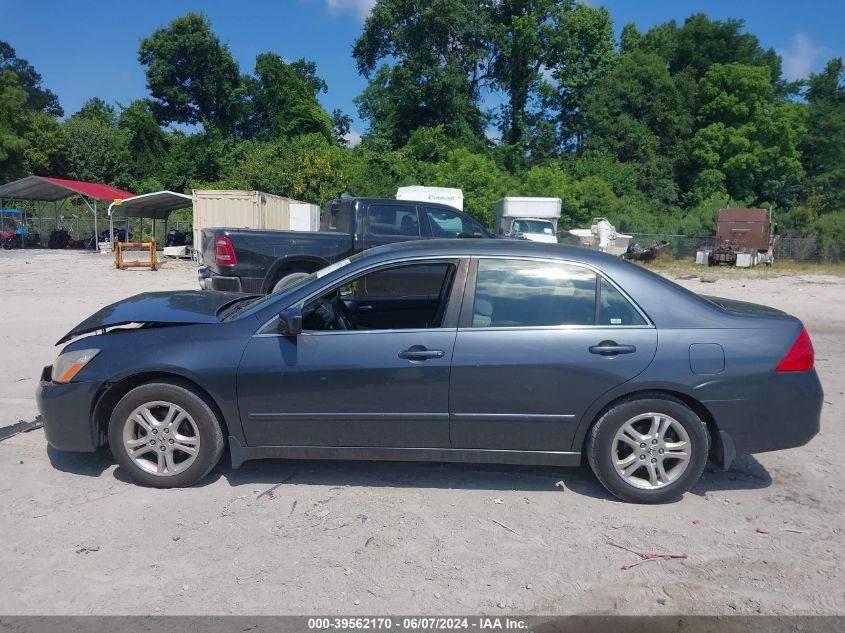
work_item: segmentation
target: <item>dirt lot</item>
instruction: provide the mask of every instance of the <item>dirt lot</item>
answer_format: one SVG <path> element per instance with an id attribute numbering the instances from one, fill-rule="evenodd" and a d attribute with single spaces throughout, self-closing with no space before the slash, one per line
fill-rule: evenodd
<path id="1" fill-rule="evenodd" d="M 609 497 L 587 470 L 389 463 L 252 462 L 235 472 L 222 463 L 199 488 L 167 491 L 140 488 L 127 482 L 108 455 L 75 455 L 49 450 L 39 429 L 0 442 L 0 614 L 159 614 L 416 613 L 845 614 L 845 568 L 843 564 L 845 369 L 845 278 L 819 275 L 775 276 L 758 271 L 733 274 L 708 284 L 695 277 L 680 282 L 695 291 L 737 298 L 758 297 L 761 302 L 793 312 L 805 321 L 817 349 L 817 364 L 827 396 L 820 435 L 805 448 L 741 458 L 728 473 L 708 471 L 690 494 L 674 504 L 647 508 L 621 503 Z M 55 358 L 53 343 L 72 326 L 103 305 L 141 291 L 198 287 L 189 263 L 168 262 L 160 272 L 114 270 L 106 256 L 68 252 L 0 251 L 0 427 L 36 417 L 33 393 L 41 367 Z M 636 550 L 688 554 L 687 560 L 657 560 L 624 570 L 637 556 L 608 544 L 609 540 Z"/>

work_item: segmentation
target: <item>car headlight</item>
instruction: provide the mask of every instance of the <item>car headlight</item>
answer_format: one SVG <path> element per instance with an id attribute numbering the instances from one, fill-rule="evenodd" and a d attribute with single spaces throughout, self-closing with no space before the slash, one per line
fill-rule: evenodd
<path id="1" fill-rule="evenodd" d="M 63 383 L 67 383 L 89 362 L 101 351 L 98 349 L 82 349 L 80 350 L 70 351 L 59 355 L 54 362 L 51 375 L 54 382 Z"/>

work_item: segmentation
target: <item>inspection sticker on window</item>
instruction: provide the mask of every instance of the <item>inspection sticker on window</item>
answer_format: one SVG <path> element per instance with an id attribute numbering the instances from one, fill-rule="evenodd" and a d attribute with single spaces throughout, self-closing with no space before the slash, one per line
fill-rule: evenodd
<path id="1" fill-rule="evenodd" d="M 610 320 L 610 324 L 613 325 L 621 325 L 622 323 L 622 319 L 620 318 L 611 318 Z"/>

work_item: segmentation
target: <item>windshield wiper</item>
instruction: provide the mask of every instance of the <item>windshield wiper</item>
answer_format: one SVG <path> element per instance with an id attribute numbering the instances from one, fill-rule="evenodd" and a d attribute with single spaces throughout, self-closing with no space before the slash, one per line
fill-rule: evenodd
<path id="1" fill-rule="evenodd" d="M 263 295 L 252 295 L 236 299 L 226 304 L 219 309 L 216 316 L 221 320 L 224 320 L 240 312 L 263 298 Z"/>

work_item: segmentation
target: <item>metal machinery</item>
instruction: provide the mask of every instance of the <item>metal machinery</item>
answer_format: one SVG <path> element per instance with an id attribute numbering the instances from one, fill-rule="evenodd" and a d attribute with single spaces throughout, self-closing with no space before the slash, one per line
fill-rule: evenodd
<path id="1" fill-rule="evenodd" d="M 600 217 L 593 219 L 590 229 L 572 229 L 568 232 L 577 238 L 579 246 L 610 253 L 616 255 L 622 255 L 627 251 L 631 235 L 619 234 L 607 218 Z"/>

